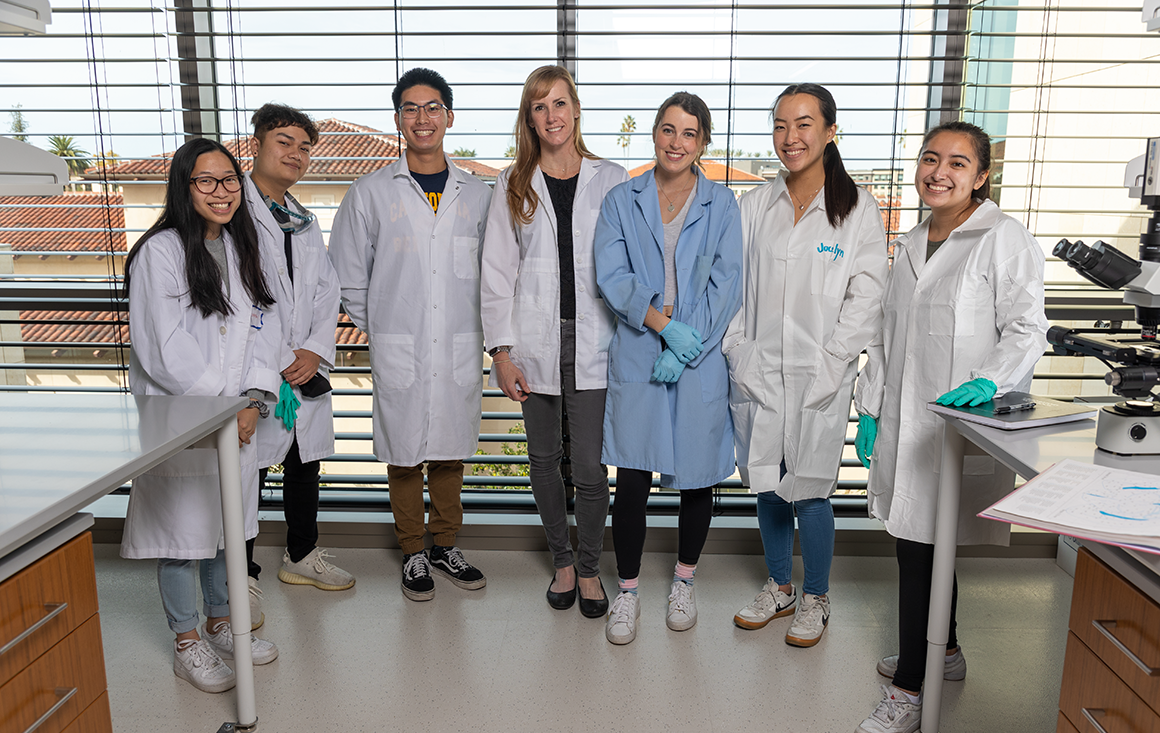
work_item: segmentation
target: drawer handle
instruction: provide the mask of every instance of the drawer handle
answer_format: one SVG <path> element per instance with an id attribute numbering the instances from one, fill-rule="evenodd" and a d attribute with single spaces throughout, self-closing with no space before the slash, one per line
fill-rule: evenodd
<path id="1" fill-rule="evenodd" d="M 45 616 L 23 632 L 2 647 L 0 647 L 0 656 L 6 653 L 61 613 L 68 607 L 67 601 L 59 603 L 50 603 L 44 604 L 44 608 L 48 612 Z"/>
<path id="2" fill-rule="evenodd" d="M 1110 629 L 1116 628 L 1117 622 L 1113 620 L 1109 621 L 1093 620 L 1092 625 L 1117 648 L 1125 655 L 1145 674 L 1151 677 L 1160 677 L 1160 668 L 1156 668 L 1150 667 L 1111 633 Z"/>
<path id="3" fill-rule="evenodd" d="M 75 687 L 70 689 L 57 687 L 54 692 L 60 698 L 55 704 L 27 729 L 23 733 L 33 733 L 76 694 L 79 689 Z"/>
<path id="4" fill-rule="evenodd" d="M 1102 709 L 1095 709 L 1081 708 L 1081 713 L 1094 728 L 1100 733 L 1107 733 L 1106 729 L 1101 726 L 1095 719 L 1097 717 L 1103 717 L 1106 712 Z"/>

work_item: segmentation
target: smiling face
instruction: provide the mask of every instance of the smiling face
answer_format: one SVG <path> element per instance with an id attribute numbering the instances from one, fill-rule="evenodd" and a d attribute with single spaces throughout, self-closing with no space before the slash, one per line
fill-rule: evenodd
<path id="1" fill-rule="evenodd" d="M 815 166 L 821 167 L 826 145 L 833 140 L 837 130 L 836 124 L 827 125 L 820 109 L 818 99 L 810 94 L 794 94 L 783 98 L 777 103 L 774 113 L 773 139 L 776 153 L 783 165 L 791 174 L 812 173 Z"/>
<path id="2" fill-rule="evenodd" d="M 660 122 L 653 133 L 654 144 L 658 170 L 675 177 L 689 170 L 694 163 L 702 147 L 700 131 L 697 118 L 686 112 L 678 105 L 674 104 L 667 108 Z"/>
<path id="3" fill-rule="evenodd" d="M 441 104 L 446 104 L 440 93 L 432 87 L 424 85 L 417 85 L 409 88 L 401 94 L 400 108 L 411 103 L 419 107 L 418 113 L 414 118 L 408 119 L 396 111 L 395 116 L 395 124 L 407 142 L 408 149 L 420 153 L 432 154 L 441 152 L 445 131 L 453 125 L 454 115 L 451 110 L 445 109 L 433 117 L 429 115 L 426 106 L 433 102 Z"/>
<path id="4" fill-rule="evenodd" d="M 192 181 L 188 183 L 194 209 L 206 222 L 205 238 L 210 239 L 220 239 L 221 226 L 230 222 L 239 205 L 241 191 L 228 192 L 223 184 L 218 184 L 213 192 L 209 194 L 202 193 Z M 226 154 L 216 151 L 199 155 L 194 166 L 191 178 L 209 177 L 219 180 L 238 175 Z"/>
<path id="5" fill-rule="evenodd" d="M 253 177 L 262 191 L 268 194 L 270 188 L 280 189 L 284 192 L 302 178 L 310 164 L 312 145 L 308 134 L 304 129 L 294 126 L 276 128 L 268 131 L 262 138 L 252 138 L 251 149 L 254 159 Z M 269 182 L 264 187 L 263 182 Z"/>
<path id="6" fill-rule="evenodd" d="M 580 115 L 580 108 L 572 98 L 569 86 L 564 79 L 558 79 L 546 96 L 531 101 L 528 120 L 530 126 L 536 133 L 544 149 L 552 149 L 575 145 L 574 138 L 577 121 Z"/>
<path id="7" fill-rule="evenodd" d="M 915 186 L 923 203 L 934 212 L 956 212 L 971 205 L 974 192 L 986 181 L 989 171 L 980 171 L 973 141 L 967 135 L 956 132 L 942 132 L 930 139 L 920 156 L 915 175 Z"/>

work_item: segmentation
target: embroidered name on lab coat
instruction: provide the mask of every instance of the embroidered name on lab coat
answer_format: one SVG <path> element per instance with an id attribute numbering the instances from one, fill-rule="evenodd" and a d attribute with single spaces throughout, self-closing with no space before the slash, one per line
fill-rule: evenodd
<path id="1" fill-rule="evenodd" d="M 841 257 L 844 258 L 844 252 L 838 244 L 832 245 L 825 245 L 824 243 L 820 243 L 817 249 L 817 253 L 832 254 L 832 260 L 836 260 Z"/>

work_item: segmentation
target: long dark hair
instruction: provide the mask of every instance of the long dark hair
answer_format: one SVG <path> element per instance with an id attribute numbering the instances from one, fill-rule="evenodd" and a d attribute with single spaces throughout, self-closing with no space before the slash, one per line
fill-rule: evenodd
<path id="1" fill-rule="evenodd" d="M 218 142 L 204 138 L 196 138 L 186 143 L 175 152 L 170 168 L 164 208 L 156 223 L 147 230 L 128 255 L 125 266 L 124 290 L 127 298 L 133 262 L 138 254 L 153 236 L 166 229 L 173 229 L 180 239 L 185 256 L 185 272 L 192 306 L 200 311 L 204 318 L 214 314 L 229 315 L 232 310 L 222 284 L 223 274 L 204 245 L 206 222 L 194 209 L 190 186 L 190 179 L 199 156 L 208 153 L 219 152 L 226 155 L 238 177 L 242 177 L 240 166 L 232 154 Z M 258 238 L 242 189 L 238 195 L 238 208 L 231 220 L 221 228 L 231 236 L 239 264 L 239 273 L 245 290 L 255 304 L 266 308 L 275 302 L 261 269 Z"/>
<path id="2" fill-rule="evenodd" d="M 960 134 L 969 138 L 974 149 L 978 166 L 976 174 L 990 171 L 992 162 L 991 149 L 991 139 L 985 131 L 976 125 L 962 121 L 950 121 L 941 124 L 927 131 L 923 139 L 920 151 L 920 156 L 934 137 L 943 132 L 950 132 Z M 990 198 L 991 188 L 990 176 L 988 175 L 983 184 L 973 192 L 972 197 L 980 201 L 985 201 Z"/>
<path id="3" fill-rule="evenodd" d="M 826 145 L 823 154 L 823 166 L 825 174 L 824 193 L 827 219 L 831 227 L 838 228 L 852 212 L 857 204 L 859 188 L 846 171 L 836 144 L 832 141 Z M 830 127 L 836 124 L 837 107 L 834 98 L 828 90 L 820 85 L 812 83 L 801 83 L 788 86 L 776 99 L 771 110 L 771 117 L 775 112 L 778 104 L 783 98 L 798 94 L 805 94 L 815 97 L 826 126 Z"/>

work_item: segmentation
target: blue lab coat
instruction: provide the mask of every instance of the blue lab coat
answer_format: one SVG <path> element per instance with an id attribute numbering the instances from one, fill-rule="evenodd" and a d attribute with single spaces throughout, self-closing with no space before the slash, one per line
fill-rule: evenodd
<path id="1" fill-rule="evenodd" d="M 643 324 L 649 304 L 661 311 L 664 292 L 664 234 L 653 170 L 615 187 L 605 197 L 595 233 L 595 259 L 597 282 L 604 299 L 617 317 L 609 352 L 609 367 L 602 461 L 606 464 L 661 473 L 662 486 L 680 489 L 712 486 L 734 473 L 733 429 L 728 400 L 728 370 L 721 348 L 722 336 L 741 302 L 742 236 L 739 209 L 732 190 L 708 181 L 698 169 L 695 195 L 679 238 L 675 255 L 678 289 L 672 317 L 696 329 L 702 335 L 704 351 L 688 364 L 675 384 L 651 382 L 654 363 L 664 349 L 661 337 Z"/>

